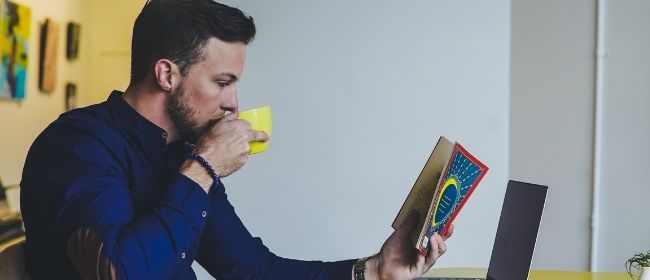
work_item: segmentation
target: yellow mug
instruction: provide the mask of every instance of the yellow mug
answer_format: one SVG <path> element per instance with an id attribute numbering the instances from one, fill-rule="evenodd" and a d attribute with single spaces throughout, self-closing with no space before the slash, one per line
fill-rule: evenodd
<path id="1" fill-rule="evenodd" d="M 272 126 L 271 115 L 271 110 L 269 106 L 264 106 L 242 112 L 239 112 L 239 119 L 245 120 L 249 122 L 253 130 L 264 131 L 271 137 Z M 266 142 L 250 142 L 250 150 L 249 154 L 254 154 L 266 151 L 269 143 L 268 141 Z"/>

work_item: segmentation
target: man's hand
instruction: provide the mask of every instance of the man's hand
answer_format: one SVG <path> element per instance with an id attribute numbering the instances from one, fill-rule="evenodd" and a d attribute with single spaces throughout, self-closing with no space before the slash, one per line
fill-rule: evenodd
<path id="1" fill-rule="evenodd" d="M 445 253 L 447 249 L 445 242 L 453 233 L 453 225 L 451 225 L 447 235 L 442 237 L 436 233 L 432 235 L 429 241 L 429 250 L 426 256 L 421 255 L 419 251 L 410 243 L 409 239 L 410 233 L 414 230 L 417 223 L 417 215 L 412 214 L 404 224 L 389 237 L 382 247 L 380 253 L 370 258 L 366 263 L 367 279 L 412 279 L 420 276 L 426 272 L 432 267 L 439 257 Z"/>
<path id="2" fill-rule="evenodd" d="M 200 138 L 197 144 L 196 152 L 207 160 L 213 167 L 220 177 L 226 177 L 237 171 L 246 163 L 250 149 L 249 142 L 258 141 L 268 141 L 269 137 L 265 132 L 252 130 L 250 125 L 247 121 L 238 119 L 238 113 L 234 112 L 223 117 L 215 122 Z"/>
<path id="3" fill-rule="evenodd" d="M 235 112 L 223 117 L 212 124 L 199 139 L 196 146 L 196 153 L 208 161 L 220 177 L 225 177 L 237 171 L 246 163 L 250 149 L 249 142 L 256 141 L 268 141 L 269 137 L 265 132 L 252 130 L 250 124 L 246 121 L 237 119 L 239 114 Z M 181 172 L 198 183 L 207 191 L 208 191 L 212 181 L 203 167 L 199 165 L 195 160 L 188 160 L 181 168 Z"/>

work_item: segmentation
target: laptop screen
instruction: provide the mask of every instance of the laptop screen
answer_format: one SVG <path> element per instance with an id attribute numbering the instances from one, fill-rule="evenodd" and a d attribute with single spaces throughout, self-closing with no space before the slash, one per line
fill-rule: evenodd
<path id="1" fill-rule="evenodd" d="M 518 280 L 527 279 L 541 219 L 548 187 L 515 181 L 509 181 L 502 209 L 488 271 L 488 279 L 499 280 Z"/>

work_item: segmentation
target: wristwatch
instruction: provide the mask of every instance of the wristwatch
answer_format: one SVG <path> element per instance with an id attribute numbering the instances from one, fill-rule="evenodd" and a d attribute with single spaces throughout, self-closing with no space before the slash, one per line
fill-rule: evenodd
<path id="1" fill-rule="evenodd" d="M 368 259 L 368 257 L 363 257 L 365 258 L 361 258 L 356 261 L 353 267 L 354 276 L 354 280 L 365 280 L 365 266 L 366 262 Z"/>

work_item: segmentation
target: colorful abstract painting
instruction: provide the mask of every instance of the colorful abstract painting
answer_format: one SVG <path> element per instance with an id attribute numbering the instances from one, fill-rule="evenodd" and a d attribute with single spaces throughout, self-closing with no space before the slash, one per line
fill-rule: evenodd
<path id="1" fill-rule="evenodd" d="M 29 48 L 29 43 L 31 23 L 31 10 L 29 7 L 5 0 L 1 0 L 2 4 L 0 8 L 0 25 L 1 30 L 0 39 L 0 55 L 1 59 L 0 70 L 0 98 L 24 99 L 25 95 L 28 69 Z"/>

